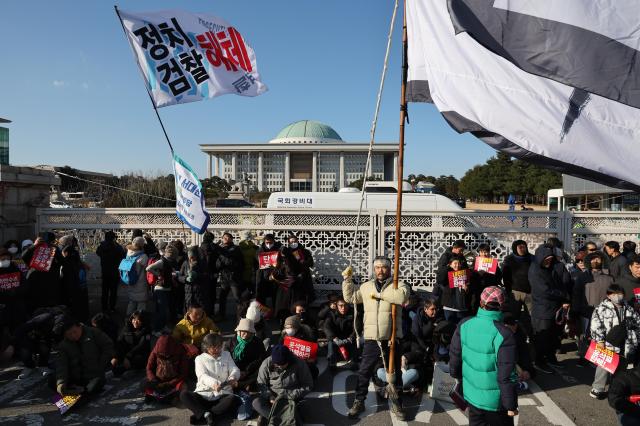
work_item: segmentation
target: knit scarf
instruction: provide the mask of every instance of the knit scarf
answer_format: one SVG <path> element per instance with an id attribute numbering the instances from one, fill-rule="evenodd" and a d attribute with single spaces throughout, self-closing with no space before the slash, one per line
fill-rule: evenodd
<path id="1" fill-rule="evenodd" d="M 252 340 L 253 336 L 250 339 L 246 340 L 242 339 L 238 334 L 236 337 L 237 343 L 233 351 L 233 359 L 236 360 L 241 360 L 244 356 L 244 351 L 246 347 L 247 344 Z"/>

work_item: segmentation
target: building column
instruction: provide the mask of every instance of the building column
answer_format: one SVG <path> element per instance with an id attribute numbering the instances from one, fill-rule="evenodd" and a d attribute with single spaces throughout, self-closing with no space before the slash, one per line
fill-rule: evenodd
<path id="1" fill-rule="evenodd" d="M 212 158 L 211 154 L 207 153 L 206 156 L 207 161 L 206 162 L 206 176 L 207 178 L 211 178 L 212 176 Z"/>
<path id="2" fill-rule="evenodd" d="M 231 175 L 230 179 L 234 181 L 235 182 L 237 182 L 237 152 L 233 152 L 232 154 L 231 165 Z"/>
<path id="3" fill-rule="evenodd" d="M 218 177 L 222 177 L 220 176 L 219 163 L 219 159 L 218 155 L 212 155 L 214 167 L 214 176 Z"/>
<path id="4" fill-rule="evenodd" d="M 340 152 L 339 163 L 339 174 L 338 183 L 339 189 L 346 187 L 345 171 L 344 152 Z"/>
<path id="5" fill-rule="evenodd" d="M 393 171 L 393 180 L 395 181 L 397 180 L 398 168 L 398 152 L 394 152 Z"/>
<path id="6" fill-rule="evenodd" d="M 312 166 L 312 192 L 318 192 L 318 152 L 314 151 L 313 153 Z"/>
<path id="7" fill-rule="evenodd" d="M 258 166 L 257 175 L 257 187 L 258 191 L 262 192 L 263 190 L 263 153 L 261 150 L 258 154 L 258 163 L 257 168 Z"/>
<path id="8" fill-rule="evenodd" d="M 284 191 L 290 191 L 290 152 L 286 152 L 285 154 L 284 169 Z"/>

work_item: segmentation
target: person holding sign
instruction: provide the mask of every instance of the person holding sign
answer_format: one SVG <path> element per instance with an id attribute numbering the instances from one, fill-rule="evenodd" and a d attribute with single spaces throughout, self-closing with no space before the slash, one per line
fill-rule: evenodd
<path id="1" fill-rule="evenodd" d="M 273 234 L 266 234 L 257 251 L 257 257 L 259 268 L 256 273 L 256 299 L 261 303 L 267 305 L 267 299 L 271 298 L 271 303 L 269 306 L 273 309 L 275 303 L 276 293 L 276 285 L 270 278 L 273 271 L 276 266 L 280 251 L 282 247 L 281 243 L 276 241 Z"/>
<path id="2" fill-rule="evenodd" d="M 471 305 L 472 311 L 472 315 L 476 313 L 479 307 L 481 294 L 484 289 L 490 286 L 502 286 L 502 271 L 498 264 L 498 260 L 491 257 L 491 249 L 489 244 L 482 243 L 478 247 L 478 255 L 475 259 L 474 264 L 474 269 L 471 277 L 472 299 Z"/>
<path id="3" fill-rule="evenodd" d="M 23 254 L 22 259 L 29 268 L 27 275 L 27 296 L 28 308 L 31 313 L 38 308 L 55 306 L 63 303 L 61 298 L 62 292 L 60 277 L 60 269 L 62 261 L 62 256 L 60 251 L 56 246 L 56 235 L 50 232 L 43 232 L 35 241 L 33 246 L 29 247 Z"/>
<path id="4" fill-rule="evenodd" d="M 312 330 L 309 326 L 302 324 L 299 316 L 294 315 L 286 318 L 285 320 L 281 338 L 282 338 L 281 343 L 287 345 L 287 337 L 300 340 L 305 343 L 317 343 L 317 341 Z M 319 374 L 319 371 L 316 365 L 316 359 L 310 357 L 305 359 L 304 359 L 309 369 L 314 381 L 316 380 Z M 290 347 L 295 356 L 299 354 Z"/>
<path id="5" fill-rule="evenodd" d="M 450 322 L 456 324 L 469 314 L 471 298 L 471 273 L 466 266 L 466 262 L 462 256 L 455 255 L 450 257 L 447 269 L 447 274 L 439 274 L 437 284 L 440 290 L 441 296 L 441 302 L 443 307 L 445 319 Z"/>
<path id="6" fill-rule="evenodd" d="M 4 318 L 9 327 L 11 333 L 26 320 L 25 284 L 22 273 L 16 264 L 11 261 L 11 253 L 6 249 L 0 247 L 0 304 L 5 305 Z"/>
<path id="7" fill-rule="evenodd" d="M 602 350 L 606 348 L 620 355 L 620 361 L 616 371 L 624 371 L 628 361 L 635 363 L 638 346 L 638 332 L 640 328 L 640 315 L 626 302 L 624 289 L 616 284 L 611 284 L 607 290 L 607 298 L 595 308 L 591 320 L 591 337 L 597 349 Z M 605 388 L 610 378 L 610 373 L 599 366 L 596 370 L 590 396 L 600 400 L 606 396 Z"/>
<path id="8" fill-rule="evenodd" d="M 402 323 L 402 305 L 406 304 L 409 298 L 410 288 L 403 282 L 398 282 L 398 288 L 394 289 L 391 273 L 391 262 L 389 258 L 380 256 L 375 258 L 373 265 L 374 278 L 364 283 L 356 290 L 353 280 L 353 272 L 350 266 L 342 273 L 344 280 L 342 286 L 344 300 L 354 304 L 363 304 L 364 310 L 364 342 L 358 376 L 355 400 L 348 414 L 351 419 L 356 418 L 365 410 L 364 401 L 368 393 L 369 382 L 375 372 L 381 352 L 387 363 L 394 362 L 395 368 L 395 385 L 400 387 L 402 383 L 400 359 L 401 352 L 396 349 L 394 360 L 389 359 L 389 343 L 392 333 L 392 305 L 396 305 L 396 338 L 401 340 L 403 336 Z M 404 412 L 400 400 L 396 401 L 392 400 L 391 407 L 394 413 L 400 420 L 404 420 Z"/>

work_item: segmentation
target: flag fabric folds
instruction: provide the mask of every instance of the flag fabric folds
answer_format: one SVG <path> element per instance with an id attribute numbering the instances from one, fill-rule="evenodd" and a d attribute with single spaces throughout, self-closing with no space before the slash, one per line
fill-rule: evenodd
<path id="1" fill-rule="evenodd" d="M 205 209 L 205 198 L 202 185 L 196 174 L 186 162 L 174 154 L 173 156 L 176 197 L 176 215 L 195 232 L 202 235 L 205 232 L 210 221 L 209 213 Z"/>
<path id="2" fill-rule="evenodd" d="M 562 2 L 514 0 L 407 0 L 408 57 L 409 65 L 407 95 L 410 102 L 433 102 L 453 128 L 460 132 L 470 132 L 491 146 L 512 156 L 569 174 L 621 188 L 640 190 L 640 177 L 636 172 L 640 154 L 636 146 L 640 130 L 640 96 L 636 65 L 637 34 L 633 32 L 630 10 L 640 11 L 630 0 L 566 0 Z M 618 19 L 600 20 L 594 18 L 604 12 Z"/>
<path id="3" fill-rule="evenodd" d="M 192 102 L 231 93 L 243 96 L 258 96 L 269 89 L 261 81 L 254 52 L 239 31 L 224 20 L 214 16 L 202 14 L 192 14 L 178 10 L 167 10 L 155 12 L 131 13 L 122 11 L 118 12 L 155 106 L 160 107 L 182 103 Z"/>

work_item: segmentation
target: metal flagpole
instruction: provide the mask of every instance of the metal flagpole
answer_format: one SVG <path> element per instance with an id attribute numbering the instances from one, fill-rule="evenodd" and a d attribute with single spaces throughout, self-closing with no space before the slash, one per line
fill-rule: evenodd
<path id="1" fill-rule="evenodd" d="M 404 2 L 403 20 L 402 57 L 402 74 L 400 112 L 400 121 L 399 152 L 397 162 L 397 193 L 396 220 L 394 250 L 393 288 L 397 290 L 400 271 L 400 245 L 401 229 L 402 207 L 402 196 L 404 145 L 404 126 L 407 116 L 406 86 L 407 80 L 408 63 L 407 56 L 407 31 L 406 8 L 406 0 Z M 396 319 L 397 305 L 392 304 L 392 332 L 390 342 L 388 369 L 387 377 L 391 386 L 395 381 L 395 370 L 394 359 L 396 347 Z"/>
<path id="2" fill-rule="evenodd" d="M 173 158 L 174 150 L 169 137 L 166 130 L 156 105 L 154 101 L 146 81 L 144 81 L 144 85 L 157 117 L 165 137 L 170 149 L 172 156 L 172 162 Z M 122 27 L 125 37 L 131 46 L 134 58 L 140 67 L 137 57 L 135 54 L 135 50 L 133 45 L 127 34 L 127 32 L 119 12 L 117 5 L 114 5 L 114 8 Z"/>

